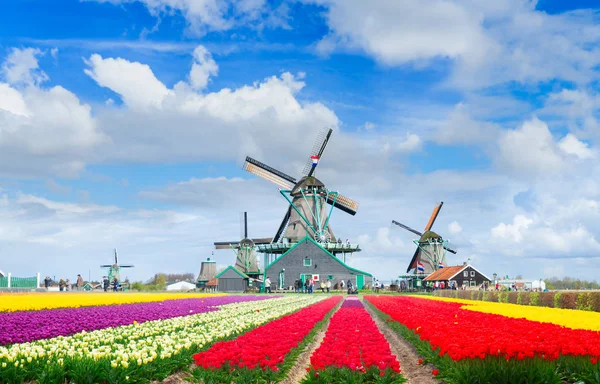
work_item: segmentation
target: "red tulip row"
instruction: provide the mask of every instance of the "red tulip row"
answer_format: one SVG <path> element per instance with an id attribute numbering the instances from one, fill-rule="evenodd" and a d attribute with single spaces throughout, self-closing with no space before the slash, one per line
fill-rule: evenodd
<path id="1" fill-rule="evenodd" d="M 318 322 L 322 321 L 325 317 L 341 300 L 341 296 L 335 296 L 328 299 L 261 326 L 233 340 L 216 343 L 209 349 L 193 356 L 196 364 L 206 370 L 212 370 L 226 368 L 232 371 L 239 369 L 247 370 L 278 371 L 283 363 L 288 353 L 302 342 Z"/>
<path id="2" fill-rule="evenodd" d="M 456 361 L 494 356 L 509 360 L 520 360 L 536 357 L 552 362 L 562 356 L 584 356 L 594 364 L 600 356 L 600 331 L 575 330 L 552 324 L 505 317 L 500 315 L 481 313 L 461 309 L 462 304 L 411 297 L 399 296 L 394 297 L 376 296 L 368 296 L 364 298 L 394 320 L 402 324 L 419 335 L 421 339 L 430 343 L 433 349 L 439 348 L 439 356 L 448 355 L 452 360 Z"/>
<path id="3" fill-rule="evenodd" d="M 389 344 L 379 330 L 370 315 L 362 306 L 358 307 L 342 307 L 332 317 L 323 341 L 319 348 L 311 355 L 311 365 L 314 370 L 324 370 L 329 367 L 335 367 L 340 368 L 345 367 L 363 372 L 370 367 L 377 367 L 383 374 L 386 369 L 390 369 L 396 372 L 400 372 L 400 366 L 396 358 L 391 352 Z"/>

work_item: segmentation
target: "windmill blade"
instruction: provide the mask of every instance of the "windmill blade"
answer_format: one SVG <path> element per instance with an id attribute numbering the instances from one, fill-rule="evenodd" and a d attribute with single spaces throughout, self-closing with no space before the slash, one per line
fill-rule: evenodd
<path id="1" fill-rule="evenodd" d="M 117 254 L 117 250 L 115 248 L 114 250 L 115 264 L 118 264 Z"/>
<path id="2" fill-rule="evenodd" d="M 418 246 L 415 250 L 415 251 L 407 269 L 406 272 L 407 273 L 412 269 L 413 269 L 417 268 L 417 258 L 419 250 Z"/>
<path id="3" fill-rule="evenodd" d="M 233 241 L 231 242 L 216 242 L 214 243 L 215 247 L 215 249 L 219 250 L 220 249 L 229 249 L 238 245 L 239 243 L 239 241 Z"/>
<path id="4" fill-rule="evenodd" d="M 359 203 L 349 198 L 342 195 L 338 195 L 334 202 L 334 196 L 328 195 L 326 200 L 328 204 L 333 204 L 333 206 L 337 208 L 354 216 L 357 212 L 358 207 Z"/>
<path id="5" fill-rule="evenodd" d="M 102 265 L 99 267 L 104 268 L 109 268 L 113 266 L 111 265 Z"/>
<path id="6" fill-rule="evenodd" d="M 312 149 L 308 160 L 303 170 L 302 174 L 306 176 L 312 176 L 317 165 L 321 158 L 326 146 L 333 131 L 331 128 L 324 128 L 319 134 Z M 313 163 L 313 157 L 317 156 L 316 157 L 317 163 Z"/>
<path id="7" fill-rule="evenodd" d="M 435 207 L 429 220 L 426 226 L 424 231 L 428 231 L 431 230 L 432 227 L 444 203 L 442 202 L 441 201 L 439 205 Z"/>
<path id="8" fill-rule="evenodd" d="M 254 238 L 256 239 L 251 239 L 255 245 L 268 244 L 270 244 L 271 243 L 273 239 L 271 238 Z"/>
<path id="9" fill-rule="evenodd" d="M 296 183 L 296 181 L 294 178 L 267 165 L 248 156 L 244 164 L 244 169 L 248 172 L 263 178 L 287 190 L 291 190 Z"/>
<path id="10" fill-rule="evenodd" d="M 120 268 L 130 268 L 134 267 L 134 265 L 119 265 Z"/>
<path id="11" fill-rule="evenodd" d="M 272 240 L 274 242 L 278 242 L 286 229 L 291 215 L 292 206 L 291 208 L 291 204 L 288 208 L 286 213 L 275 235 Z"/>
<path id="12" fill-rule="evenodd" d="M 448 247 L 444 246 L 444 249 L 449 252 L 455 254 L 457 253 L 457 251 Z"/>
<path id="13" fill-rule="evenodd" d="M 394 220 L 392 220 L 392 223 L 415 234 L 422 238 L 423 235 L 424 234 L 407 226 Z"/>

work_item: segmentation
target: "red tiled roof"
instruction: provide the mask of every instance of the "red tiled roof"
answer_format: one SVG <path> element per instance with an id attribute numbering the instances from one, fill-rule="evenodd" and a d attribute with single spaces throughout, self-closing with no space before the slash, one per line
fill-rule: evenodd
<path id="1" fill-rule="evenodd" d="M 461 272 L 461 271 L 468 266 L 462 265 L 458 266 L 451 266 L 439 269 L 428 276 L 423 281 L 446 281 L 453 276 Z"/>

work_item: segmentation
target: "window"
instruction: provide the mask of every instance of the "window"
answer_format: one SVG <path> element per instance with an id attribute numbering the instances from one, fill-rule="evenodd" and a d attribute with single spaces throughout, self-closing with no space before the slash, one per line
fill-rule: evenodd
<path id="1" fill-rule="evenodd" d="M 471 277 L 475 277 L 475 271 L 470 271 L 470 275 Z"/>
<path id="2" fill-rule="evenodd" d="M 476 285 L 476 281 L 472 280 L 470 282 L 470 286 L 473 287 L 477 286 Z"/>
<path id="3" fill-rule="evenodd" d="M 328 280 L 333 280 L 334 276 L 333 278 L 333 275 L 328 275 Z"/>
<path id="4" fill-rule="evenodd" d="M 312 259 L 306 258 L 303 260 L 304 264 L 302 265 L 307 266 L 311 266 L 312 264 Z"/>
<path id="5" fill-rule="evenodd" d="M 469 275 L 468 276 L 468 271 L 464 271 L 463 275 L 464 277 L 468 277 Z"/>

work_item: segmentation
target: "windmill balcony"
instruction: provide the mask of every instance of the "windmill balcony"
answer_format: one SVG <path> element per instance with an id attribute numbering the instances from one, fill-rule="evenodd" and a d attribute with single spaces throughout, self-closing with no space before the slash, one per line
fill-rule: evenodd
<path id="1" fill-rule="evenodd" d="M 345 243 L 340 243 L 329 242 L 319 244 L 324 248 L 330 252 L 334 254 L 341 253 L 347 253 L 360 252 L 361 250 L 359 244 Z M 295 245 L 297 243 L 291 242 L 284 242 L 282 243 L 274 243 L 257 245 L 258 252 L 263 253 L 284 253 Z"/>

